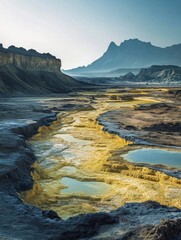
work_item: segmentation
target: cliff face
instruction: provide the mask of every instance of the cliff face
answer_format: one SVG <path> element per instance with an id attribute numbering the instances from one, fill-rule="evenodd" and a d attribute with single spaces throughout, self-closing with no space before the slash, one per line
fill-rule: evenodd
<path id="1" fill-rule="evenodd" d="M 38 57 L 33 57 L 20 55 L 12 53 L 6 53 L 0 52 L 0 64 L 1 66 L 6 65 L 12 65 L 21 69 L 31 71 L 42 71 L 55 72 L 60 71 L 61 65 L 61 60 L 59 59 L 44 58 Z"/>
<path id="2" fill-rule="evenodd" d="M 10 47 L 6 49 L 2 47 L 4 46 L 0 45 L 0 64 L 1 66 L 8 65 L 12 65 L 16 67 L 24 70 L 33 71 L 39 71 L 56 72 L 60 71 L 61 65 L 61 60 L 56 58 L 53 56 L 49 54 L 42 54 L 38 53 L 34 50 L 32 50 L 26 51 L 26 50 L 22 48 Z"/>
<path id="3" fill-rule="evenodd" d="M 180 84 L 181 82 L 181 67 L 170 65 L 154 65 L 149 68 L 144 68 L 136 75 L 130 73 L 120 77 L 121 80 L 125 81 L 138 82 L 143 82 L 162 83 L 171 84 L 169 83 L 175 84 L 173 83 Z"/>
<path id="4" fill-rule="evenodd" d="M 28 50 L 28 51 L 23 48 L 17 48 L 13 46 L 6 49 L 0 43 L 0 96 L 16 96 L 43 95 L 52 93 L 56 94 L 69 91 L 75 88 L 80 88 L 86 84 L 82 83 L 64 74 L 60 71 L 61 65 L 61 60 L 55 57 L 48 53 L 41 54 L 33 50 Z"/>

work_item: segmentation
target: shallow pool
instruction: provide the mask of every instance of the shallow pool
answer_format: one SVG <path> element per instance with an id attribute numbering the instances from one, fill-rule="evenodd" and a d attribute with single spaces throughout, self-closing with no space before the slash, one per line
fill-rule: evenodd
<path id="1" fill-rule="evenodd" d="M 81 145 L 85 145 L 90 144 L 93 142 L 88 140 L 83 140 L 76 138 L 69 134 L 57 134 L 55 135 L 54 136 L 54 137 L 63 139 L 65 141 L 71 143 L 76 143 Z"/>
<path id="2" fill-rule="evenodd" d="M 61 193 L 66 194 L 73 194 L 71 193 L 77 194 L 94 195 L 100 195 L 105 193 L 111 189 L 111 185 L 108 184 L 103 182 L 97 182 L 93 181 L 85 182 L 79 181 L 75 179 L 67 177 L 63 177 L 60 181 L 66 188 L 62 190 L 61 189 Z"/>
<path id="3" fill-rule="evenodd" d="M 143 148 L 141 149 L 130 151 L 126 154 L 123 155 L 124 159 L 131 162 L 140 163 L 156 164 L 160 164 L 165 165 L 170 167 L 181 168 L 181 152 L 172 151 L 159 149 L 153 149 Z"/>
<path id="4" fill-rule="evenodd" d="M 72 166 L 66 166 L 62 167 L 59 171 L 59 172 L 66 173 L 74 173 L 78 170 L 74 167 Z"/>

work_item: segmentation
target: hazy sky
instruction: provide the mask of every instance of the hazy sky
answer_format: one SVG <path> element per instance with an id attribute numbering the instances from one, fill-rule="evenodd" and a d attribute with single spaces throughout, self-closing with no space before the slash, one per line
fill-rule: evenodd
<path id="1" fill-rule="evenodd" d="M 113 41 L 117 44 L 129 38 L 138 38 L 144 41 L 150 41 L 155 45 L 163 47 L 181 42 L 181 0 L 0 0 L 0 40 L 6 48 L 10 45 L 22 46 L 28 49 L 33 48 L 41 52 L 49 52 L 62 59 L 63 67 L 65 69 L 89 64 L 103 54 L 106 50 L 110 42 Z"/>

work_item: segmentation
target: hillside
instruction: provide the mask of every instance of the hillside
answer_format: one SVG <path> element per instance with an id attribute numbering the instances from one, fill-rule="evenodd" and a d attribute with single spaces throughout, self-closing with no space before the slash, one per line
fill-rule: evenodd
<path id="1" fill-rule="evenodd" d="M 123 81 L 134 83 L 135 82 L 142 82 L 155 83 L 174 84 L 181 84 L 181 67 L 170 65 L 154 65 L 149 68 L 144 68 L 136 75 L 132 74 L 134 73 L 129 73 L 123 76 L 120 76 L 119 79 Z"/>
<path id="2" fill-rule="evenodd" d="M 126 69 L 133 68 L 138 68 L 149 67 L 153 65 L 176 65 L 181 66 L 181 44 L 174 45 L 169 47 L 162 48 L 160 47 L 154 46 L 149 42 L 144 42 L 137 39 L 131 39 L 125 41 L 118 46 L 113 42 L 111 42 L 106 52 L 98 59 L 86 67 L 81 67 L 69 70 L 65 72 L 71 75 L 78 75 L 86 73 L 101 72 L 108 72 L 113 71 L 117 69 L 128 68 Z"/>
<path id="3" fill-rule="evenodd" d="M 70 77 L 66 75 L 61 72 L 61 60 L 49 54 L 43 54 L 39 53 L 34 50 L 28 50 L 28 51 L 23 48 L 17 48 L 12 46 L 7 49 L 3 48 L 2 43 L 0 46 L 0 96 L 40 95 L 50 93 L 60 93 L 69 91 L 74 88 L 79 88 L 85 85 L 81 83 Z"/>

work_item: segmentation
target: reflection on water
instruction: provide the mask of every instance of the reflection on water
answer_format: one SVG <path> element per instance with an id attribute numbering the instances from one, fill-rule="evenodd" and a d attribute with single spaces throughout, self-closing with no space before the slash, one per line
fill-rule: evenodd
<path id="1" fill-rule="evenodd" d="M 66 166 L 62 167 L 59 171 L 59 172 L 66 173 L 74 173 L 78 170 L 74 167 L 70 166 Z"/>
<path id="2" fill-rule="evenodd" d="M 84 112 L 72 113 L 59 119 L 59 121 L 52 126 L 51 129 L 41 129 L 40 133 L 34 136 L 30 141 L 31 146 L 35 152 L 38 159 L 38 163 L 33 176 L 36 183 L 31 191 L 27 192 L 25 196 L 26 201 L 27 201 L 45 209 L 51 209 L 57 212 L 61 217 L 65 218 L 80 213 L 110 210 L 120 205 L 119 202 L 122 201 L 122 197 L 117 199 L 117 194 L 120 190 L 113 185 L 113 179 L 109 185 L 110 173 L 104 173 L 102 170 L 104 163 L 110 155 L 109 152 L 127 145 L 129 143 L 115 135 L 112 135 L 102 131 L 102 127 L 98 125 L 94 119 L 100 114 L 99 110 L 95 112 Z M 110 202 L 110 196 L 115 196 L 115 199 Z M 115 177 L 115 184 L 117 184 L 117 177 Z"/>
<path id="3" fill-rule="evenodd" d="M 84 182 L 80 181 L 67 177 L 63 177 L 60 181 L 66 188 L 62 190 L 61 189 L 61 193 L 66 194 L 70 194 L 74 193 L 78 194 L 95 195 L 101 195 L 105 193 L 109 190 L 110 190 L 111 186 L 110 185 L 103 182 Z"/>
<path id="4" fill-rule="evenodd" d="M 54 137 L 63 139 L 64 141 L 72 143 L 76 143 L 79 144 L 84 145 L 92 143 L 91 141 L 85 140 L 81 140 L 76 138 L 69 134 L 57 134 L 55 135 L 54 136 Z"/>
<path id="5" fill-rule="evenodd" d="M 24 193 L 24 200 L 29 203 L 45 209 L 51 209 L 57 212 L 61 217 L 66 218 L 81 213 L 100 211 L 107 211 L 119 207 L 125 203 L 132 201 L 137 202 L 151 200 L 161 202 L 159 203 L 178 207 L 180 199 L 179 194 L 181 190 L 174 181 L 168 180 L 168 184 L 160 184 L 159 180 L 161 174 L 140 167 L 139 169 L 121 163 L 122 159 L 120 156 L 123 148 L 130 143 L 115 135 L 102 131 L 102 127 L 97 124 L 95 120 L 102 113 L 109 110 L 117 108 L 117 104 L 122 107 L 132 107 L 136 104 L 143 103 L 140 99 L 129 102 L 112 102 L 108 101 L 104 98 L 100 98 L 94 106 L 96 110 L 90 111 L 74 111 L 67 113 L 61 111 L 58 121 L 54 123 L 51 127 L 40 128 L 39 133 L 32 138 L 29 142 L 35 153 L 38 160 L 32 175 L 35 183 L 33 189 Z M 177 195 L 169 189 L 173 188 L 177 188 Z M 152 151 L 147 154 L 152 157 Z M 138 157 L 141 162 L 143 158 Z M 146 173 L 146 179 L 143 178 Z M 148 101 L 153 102 L 153 100 Z"/>
<path id="6" fill-rule="evenodd" d="M 159 149 L 153 149 L 144 148 L 136 150 L 130 151 L 127 154 L 123 155 L 124 159 L 131 162 L 141 163 L 156 164 L 160 164 L 165 165 L 169 167 L 181 168 L 181 152 L 171 151 Z"/>

